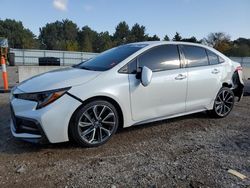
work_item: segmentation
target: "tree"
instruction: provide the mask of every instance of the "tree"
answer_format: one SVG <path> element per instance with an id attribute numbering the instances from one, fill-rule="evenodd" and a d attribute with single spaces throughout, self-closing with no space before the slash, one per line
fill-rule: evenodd
<path id="1" fill-rule="evenodd" d="M 203 42 L 204 43 L 210 46 L 211 46 L 221 52 L 221 53 L 228 54 L 232 47 L 232 42 L 231 44 L 230 36 L 225 34 L 226 33 L 220 32 L 216 32 L 218 33 L 210 33 L 207 38 L 204 39 Z"/>
<path id="2" fill-rule="evenodd" d="M 111 37 L 108 32 L 103 32 L 99 33 L 96 41 L 95 42 L 95 52 L 102 52 L 111 48 L 112 48 L 113 43 L 112 42 Z"/>
<path id="3" fill-rule="evenodd" d="M 80 32 L 78 34 L 78 39 L 80 50 L 86 52 L 92 52 L 96 51 L 97 46 L 94 44 L 96 44 L 97 36 L 98 38 L 98 33 L 90 28 L 91 27 L 85 26 L 84 26 Z"/>
<path id="4" fill-rule="evenodd" d="M 170 41 L 170 37 L 169 39 L 168 35 L 165 35 L 164 39 L 162 40 L 166 41 Z"/>
<path id="5" fill-rule="evenodd" d="M 151 36 L 153 37 L 149 36 L 145 37 L 148 38 L 145 40 L 150 41 L 160 41 L 160 38 L 156 35 Z"/>
<path id="6" fill-rule="evenodd" d="M 192 36 L 194 37 L 186 38 L 181 39 L 181 41 L 187 42 L 200 43 L 196 38 L 197 37 Z"/>
<path id="7" fill-rule="evenodd" d="M 234 41 L 233 42 L 233 43 L 238 45 L 245 44 L 248 46 L 250 46 L 250 39 L 243 38 L 239 38 Z"/>
<path id="8" fill-rule="evenodd" d="M 119 45 L 124 44 L 128 42 L 128 39 L 130 32 L 128 24 L 124 21 L 122 22 L 121 22 L 116 26 L 116 30 L 113 36 L 113 39 L 116 46 Z"/>
<path id="9" fill-rule="evenodd" d="M 129 42 L 137 42 L 144 41 L 148 38 L 147 37 L 145 34 L 145 30 L 146 30 L 145 26 L 141 25 L 140 26 L 137 22 L 131 29 L 131 31 L 129 37 Z"/>
<path id="10" fill-rule="evenodd" d="M 64 49 L 70 51 L 74 51 L 78 50 L 78 45 L 77 38 L 79 29 L 78 28 L 76 24 L 71 21 L 66 19 L 62 21 L 63 25 L 64 44 Z"/>
<path id="11" fill-rule="evenodd" d="M 227 55 L 231 56 L 240 57 L 244 57 L 248 56 L 249 58 L 250 54 L 250 46 L 249 46 L 245 44 L 237 44 L 239 45 L 234 45 L 231 49 L 227 54 Z"/>
<path id="12" fill-rule="evenodd" d="M 39 29 L 40 31 L 39 39 L 42 45 L 42 48 L 49 50 L 57 50 L 62 49 L 60 45 L 60 41 L 61 41 L 63 37 L 62 32 L 62 23 L 58 21 L 57 21 L 53 23 L 48 23 L 43 27 Z"/>
<path id="13" fill-rule="evenodd" d="M 178 32 L 176 32 L 176 33 L 172 40 L 175 41 L 181 41 L 182 38 Z"/>
<path id="14" fill-rule="evenodd" d="M 227 54 L 231 56 L 236 56 L 243 57 L 250 56 L 250 39 L 241 38 L 237 38 L 239 39 L 233 41 L 232 43 L 233 43 L 232 47 Z"/>
<path id="15" fill-rule="evenodd" d="M 42 45 L 42 48 L 50 50 L 76 50 L 78 49 L 77 38 L 78 30 L 79 30 L 76 24 L 71 21 L 66 19 L 67 20 L 58 21 L 51 23 L 46 24 L 44 27 L 40 28 L 40 32 L 39 39 Z"/>
<path id="16" fill-rule="evenodd" d="M 38 48 L 52 50 L 60 50 L 75 51 L 77 50 L 89 52 L 102 52 L 115 46 L 128 43 L 128 42 L 151 41 L 157 41 L 161 39 L 157 35 L 149 36 L 146 32 L 146 27 L 137 23 L 130 29 L 128 25 L 125 21 L 119 23 L 116 27 L 115 33 L 111 36 L 108 32 L 101 32 L 99 33 L 84 25 L 80 31 L 77 25 L 68 19 L 51 23 L 48 23 L 40 29 L 40 33 L 38 39 L 36 37 L 31 31 L 23 26 L 22 22 L 9 19 L 1 20 L 0 18 L 0 37 L 8 38 L 10 48 Z M 230 36 L 222 32 L 210 33 L 207 37 L 202 40 L 198 41 L 195 36 L 188 38 L 182 38 L 180 34 L 177 31 L 172 40 L 177 41 L 182 41 L 198 43 L 203 43 L 213 47 L 228 56 L 240 56 L 238 57 L 250 56 L 250 39 L 243 38 L 239 38 L 231 42 Z M 165 34 L 164 41 L 169 41 L 169 36 Z"/>
<path id="17" fill-rule="evenodd" d="M 28 29 L 24 28 L 22 22 L 9 19 L 4 19 L 6 20 L 0 20 L 0 36 L 8 39 L 9 47 L 14 48 L 38 48 L 39 46 L 38 40 L 37 40 L 35 35 Z"/>

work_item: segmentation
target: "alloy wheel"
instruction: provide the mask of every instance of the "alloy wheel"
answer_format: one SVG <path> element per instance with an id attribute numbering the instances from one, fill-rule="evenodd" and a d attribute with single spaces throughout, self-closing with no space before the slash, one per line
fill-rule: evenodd
<path id="1" fill-rule="evenodd" d="M 78 122 L 78 132 L 80 136 L 83 140 L 89 144 L 99 144 L 106 141 L 113 133 L 116 128 L 116 117 L 114 111 L 109 107 L 110 106 L 97 104 L 90 107 L 86 110 L 83 113 Z"/>
<path id="2" fill-rule="evenodd" d="M 226 116 L 232 109 L 234 104 L 234 96 L 232 92 L 233 91 L 227 90 L 221 90 L 218 94 L 216 99 L 215 101 L 215 105 L 214 109 L 217 114 L 218 115 L 222 117 Z"/>

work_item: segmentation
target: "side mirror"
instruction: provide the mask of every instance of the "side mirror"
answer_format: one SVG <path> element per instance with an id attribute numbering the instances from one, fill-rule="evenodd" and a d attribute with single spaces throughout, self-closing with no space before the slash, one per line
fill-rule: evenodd
<path id="1" fill-rule="evenodd" d="M 141 77 L 141 82 L 144 87 L 148 86 L 150 84 L 152 77 L 152 70 L 145 66 L 142 68 Z"/>

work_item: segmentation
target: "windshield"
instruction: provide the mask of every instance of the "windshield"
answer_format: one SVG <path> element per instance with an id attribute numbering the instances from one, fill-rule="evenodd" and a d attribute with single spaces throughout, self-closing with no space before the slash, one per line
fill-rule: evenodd
<path id="1" fill-rule="evenodd" d="M 146 46 L 145 44 L 126 44 L 128 45 L 124 45 L 114 48 L 113 48 L 102 53 L 91 59 L 74 66 L 75 68 L 88 69 L 86 70 L 102 71 L 109 70 L 134 53 Z"/>

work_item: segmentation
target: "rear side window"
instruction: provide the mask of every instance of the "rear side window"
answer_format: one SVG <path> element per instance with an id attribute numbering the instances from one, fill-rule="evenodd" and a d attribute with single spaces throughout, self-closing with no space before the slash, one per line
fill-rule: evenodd
<path id="1" fill-rule="evenodd" d="M 219 56 L 209 50 L 206 50 L 207 52 L 208 57 L 210 65 L 220 64 L 219 63 Z"/>
<path id="2" fill-rule="evenodd" d="M 186 66 L 190 67 L 194 67 L 205 66 L 209 64 L 208 62 L 208 58 L 206 52 L 206 50 L 204 48 L 195 46 L 183 45 L 182 47 L 184 55 L 185 55 L 185 60 L 186 58 L 188 65 Z"/>
<path id="3" fill-rule="evenodd" d="M 176 69 L 180 68 L 180 61 L 178 49 L 177 45 L 163 45 L 151 49 L 140 56 L 139 57 L 138 59 L 139 67 L 141 67 L 145 66 L 156 72 L 157 71 L 169 70 Z"/>

